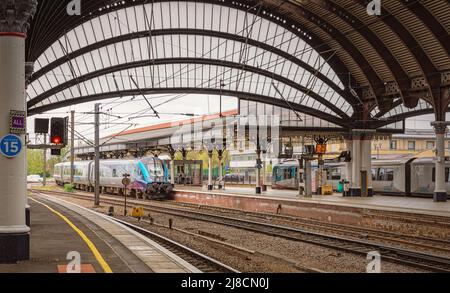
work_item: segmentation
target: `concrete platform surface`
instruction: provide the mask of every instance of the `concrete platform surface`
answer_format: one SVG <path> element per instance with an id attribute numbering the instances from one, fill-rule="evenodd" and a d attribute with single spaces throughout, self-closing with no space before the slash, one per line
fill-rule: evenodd
<path id="1" fill-rule="evenodd" d="M 31 239 L 30 260 L 14 264 L 0 264 L 0 273 L 67 273 L 67 267 L 72 268 L 71 261 L 74 255 L 80 254 L 81 273 L 159 273 L 168 272 L 181 273 L 200 272 L 198 269 L 159 245 L 125 226 L 112 220 L 107 216 L 69 202 L 41 194 L 28 198 L 31 209 Z"/>
<path id="2" fill-rule="evenodd" d="M 68 225 L 61 217 L 51 211 L 46 207 L 30 199 L 29 202 L 31 213 L 30 260 L 21 262 L 17 264 L 0 264 L 0 273 L 58 273 L 58 268 L 66 267 L 70 262 L 66 258 L 70 252 L 79 252 L 81 264 L 83 265 L 82 272 L 92 271 L 99 273 L 105 272 L 87 245 L 75 230 Z M 57 211 L 64 215 L 68 219 L 80 230 L 88 237 L 98 250 L 113 272 L 118 272 L 127 273 L 133 271 L 121 257 L 117 254 L 115 250 L 119 244 L 112 242 L 112 236 L 109 243 L 100 237 L 106 235 L 99 235 L 99 228 L 87 223 L 79 215 L 59 207 L 51 206 Z"/>
<path id="3" fill-rule="evenodd" d="M 126 249 L 123 251 L 135 256 L 153 272 L 158 273 L 164 273 L 168 272 L 175 273 L 200 273 L 201 271 L 184 260 L 152 240 L 125 226 L 113 220 L 109 217 L 105 215 L 67 201 L 41 194 L 39 197 L 59 206 L 61 206 L 71 211 L 76 213 L 89 221 L 108 233 L 108 235 L 118 241 Z M 122 252 L 118 255 L 122 256 Z"/>

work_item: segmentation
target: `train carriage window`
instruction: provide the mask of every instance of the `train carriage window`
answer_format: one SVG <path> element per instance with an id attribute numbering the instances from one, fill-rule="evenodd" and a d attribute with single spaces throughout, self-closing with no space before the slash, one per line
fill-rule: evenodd
<path id="1" fill-rule="evenodd" d="M 294 167 L 289 168 L 291 169 L 291 177 L 289 178 L 296 178 L 297 169 L 298 168 Z"/>
<path id="2" fill-rule="evenodd" d="M 426 148 L 427 150 L 434 149 L 435 145 L 435 142 L 433 141 L 427 141 L 426 144 Z"/>
<path id="3" fill-rule="evenodd" d="M 284 175 L 283 177 L 286 181 L 286 179 L 290 179 L 291 178 L 291 174 L 289 170 L 290 169 L 284 169 Z"/>
<path id="4" fill-rule="evenodd" d="M 394 181 L 394 169 L 387 169 L 384 171 L 386 171 L 385 176 L 385 180 L 383 181 Z"/>
<path id="5" fill-rule="evenodd" d="M 372 169 L 372 180 L 375 181 L 394 181 L 394 169 L 390 168 L 379 168 L 377 169 Z"/>
<path id="6" fill-rule="evenodd" d="M 393 150 L 397 150 L 397 141 L 395 140 L 391 140 L 390 143 L 390 149 Z"/>
<path id="7" fill-rule="evenodd" d="M 385 169 L 384 168 L 380 168 L 379 170 L 378 168 L 378 172 L 377 181 L 384 181 L 385 171 Z"/>
<path id="8" fill-rule="evenodd" d="M 112 169 L 112 177 L 118 177 L 117 170 L 118 169 Z"/>
<path id="9" fill-rule="evenodd" d="M 83 174 L 83 166 L 75 166 L 75 168 L 74 172 L 75 176 L 82 176 Z"/>
<path id="10" fill-rule="evenodd" d="M 445 182 L 449 182 L 450 180 L 449 175 L 450 177 L 450 168 L 445 168 Z M 432 182 L 435 182 L 436 173 L 436 169 L 437 168 L 433 167 L 432 172 Z"/>
<path id="11" fill-rule="evenodd" d="M 278 167 L 276 167 L 275 166 L 274 171 L 276 177 L 276 181 L 278 181 L 282 180 L 283 176 L 283 172 L 282 168 Z"/>

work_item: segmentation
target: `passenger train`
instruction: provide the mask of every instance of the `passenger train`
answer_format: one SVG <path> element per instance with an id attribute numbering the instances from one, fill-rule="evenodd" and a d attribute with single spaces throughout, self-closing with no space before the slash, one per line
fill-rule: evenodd
<path id="1" fill-rule="evenodd" d="M 379 160 L 372 160 L 372 168 L 371 172 L 372 180 L 372 186 L 375 194 L 427 197 L 432 197 L 435 189 L 435 165 L 434 158 L 430 157 L 424 157 L 420 158 L 414 157 L 407 157 L 401 159 Z M 272 173 L 272 189 L 298 189 L 297 171 L 298 165 L 298 160 L 287 160 L 274 166 Z M 327 183 L 333 185 L 333 189 L 337 191 L 339 182 L 346 177 L 346 172 L 347 168 L 345 163 L 325 162 L 324 170 L 327 170 Z M 450 162 L 446 161 L 445 176 L 447 194 L 450 193 Z M 313 172 L 318 169 L 317 162 L 313 162 L 312 167 Z"/>
<path id="2" fill-rule="evenodd" d="M 169 178 L 167 165 L 161 159 L 154 157 L 145 157 L 147 158 L 122 160 L 100 160 L 100 187 L 104 192 L 117 193 L 123 193 L 124 186 L 122 184 L 123 174 L 130 174 L 131 183 L 127 188 L 133 196 L 139 197 L 154 198 L 164 197 L 174 190 Z M 76 161 L 74 164 L 74 188 L 87 191 L 93 191 L 95 182 L 94 175 L 95 161 Z M 54 170 L 54 179 L 58 185 L 63 185 L 70 182 L 70 162 L 56 164 Z"/>

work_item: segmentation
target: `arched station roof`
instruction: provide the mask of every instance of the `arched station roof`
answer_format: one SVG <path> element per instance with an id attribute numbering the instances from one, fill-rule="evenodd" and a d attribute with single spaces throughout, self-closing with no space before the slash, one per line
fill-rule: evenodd
<path id="1" fill-rule="evenodd" d="M 368 0 L 269 0 L 251 1 L 208 0 L 198 1 L 130 0 L 114 1 L 82 0 L 82 16 L 67 16 L 65 1 L 40 0 L 27 37 L 27 62 L 34 62 L 34 72 L 29 79 L 27 98 L 29 113 L 33 114 L 83 102 L 116 97 L 158 93 L 198 93 L 230 95 L 296 110 L 348 128 L 377 128 L 418 114 L 435 113 L 439 120 L 448 108 L 448 89 L 450 82 L 450 3 L 445 0 L 382 0 L 381 15 L 368 15 L 367 10 Z"/>

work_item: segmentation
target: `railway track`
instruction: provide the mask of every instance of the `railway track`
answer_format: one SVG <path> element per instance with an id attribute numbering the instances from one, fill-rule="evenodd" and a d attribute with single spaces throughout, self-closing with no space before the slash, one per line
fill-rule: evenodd
<path id="1" fill-rule="evenodd" d="M 127 222 L 113 217 L 114 220 L 130 228 L 144 236 L 156 242 L 173 253 L 180 257 L 200 270 L 205 273 L 240 273 L 239 271 L 218 261 L 188 247 L 158 234 Z"/>
<path id="2" fill-rule="evenodd" d="M 277 225 L 249 220 L 235 218 L 196 211 L 165 206 L 148 202 L 130 200 L 130 203 L 138 204 L 144 207 L 146 211 L 165 214 L 195 220 L 204 221 L 237 228 L 295 241 L 299 241 L 327 247 L 365 256 L 369 251 L 376 251 L 381 254 L 382 259 L 419 268 L 436 272 L 450 272 L 450 259 L 445 257 L 429 254 L 407 249 L 399 248 L 379 243 L 358 240 L 338 235 L 331 235 L 292 227 Z M 112 205 L 122 205 L 123 201 L 116 196 L 103 196 L 102 201 Z M 47 193 L 74 197 L 82 199 L 89 199 L 93 197 L 89 195 L 73 194 L 51 191 Z"/>
<path id="3" fill-rule="evenodd" d="M 276 221 L 290 226 L 307 228 L 316 231 L 320 231 L 333 232 L 338 235 L 348 235 L 357 238 L 368 240 L 377 240 L 393 242 L 403 245 L 408 245 L 423 249 L 438 251 L 446 253 L 450 253 L 450 240 L 410 235 L 386 231 L 380 231 L 376 229 L 360 227 L 311 219 L 302 218 L 293 216 L 267 213 L 246 211 L 230 208 L 201 205 L 190 203 L 185 203 L 166 201 L 163 203 L 174 206 L 180 206 L 195 209 L 200 209 L 215 212 L 225 212 L 232 214 L 260 219 L 264 221 Z M 432 223 L 443 224 L 442 218 L 432 216 L 435 221 Z M 445 226 L 450 227 L 450 221 Z"/>

